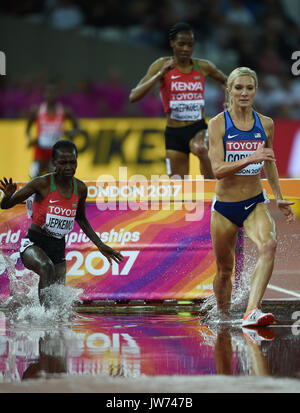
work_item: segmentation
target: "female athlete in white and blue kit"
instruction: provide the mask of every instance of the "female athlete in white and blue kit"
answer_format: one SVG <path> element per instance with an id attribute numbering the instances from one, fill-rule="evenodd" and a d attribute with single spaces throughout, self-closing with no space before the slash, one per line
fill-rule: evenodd
<path id="1" fill-rule="evenodd" d="M 247 308 L 242 322 L 243 326 L 267 325 L 273 323 L 275 317 L 271 314 L 264 314 L 260 309 L 260 303 L 272 273 L 273 269 L 276 247 L 276 231 L 275 224 L 267 208 L 261 180 L 261 169 L 264 168 L 265 173 L 271 187 L 279 208 L 286 218 L 287 222 L 295 221 L 295 214 L 289 205 L 293 204 L 283 199 L 272 145 L 274 128 L 272 119 L 255 112 L 252 106 L 258 85 L 256 73 L 248 67 L 237 68 L 229 75 L 227 83 L 231 101 L 229 109 L 219 114 L 209 121 L 208 129 L 210 144 L 210 154 L 213 171 L 217 180 L 215 191 L 216 195 L 212 205 L 211 228 L 211 234 L 217 265 L 217 271 L 213 286 L 218 308 L 222 316 L 229 316 L 232 286 L 231 281 L 238 228 L 243 226 L 246 234 L 257 246 L 259 256 L 251 280 L 251 285 Z"/>

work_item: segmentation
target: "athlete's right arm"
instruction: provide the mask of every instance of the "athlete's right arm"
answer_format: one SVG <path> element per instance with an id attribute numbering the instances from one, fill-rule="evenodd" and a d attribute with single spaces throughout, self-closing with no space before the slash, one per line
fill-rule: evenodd
<path id="1" fill-rule="evenodd" d="M 35 106 L 31 108 L 28 119 L 26 129 L 26 134 L 28 141 L 28 146 L 32 146 L 35 142 L 34 138 L 31 135 L 30 130 L 31 132 L 31 127 L 36 120 L 37 118 L 38 108 L 39 107 Z"/>
<path id="2" fill-rule="evenodd" d="M 140 81 L 135 88 L 132 89 L 129 96 L 129 101 L 132 103 L 137 101 L 144 97 L 154 85 L 164 77 L 167 72 L 173 68 L 175 64 L 173 60 L 168 58 L 164 57 L 160 58 L 153 63 L 151 65 L 148 70 L 146 74 Z"/>
<path id="3" fill-rule="evenodd" d="M 1 202 L 1 209 L 7 209 L 11 208 L 17 204 L 24 202 L 28 198 L 33 194 L 36 193 L 43 196 L 46 194 L 43 192 L 47 191 L 48 180 L 43 177 L 38 177 L 29 182 L 23 187 L 16 191 L 17 187 L 16 183 L 13 182 L 12 178 L 8 179 L 4 177 L 0 182 L 0 188 L 3 192 L 4 196 Z"/>
<path id="4" fill-rule="evenodd" d="M 274 156 L 273 151 L 270 150 L 262 145 L 251 155 L 233 162 L 225 161 L 224 156 L 223 137 L 225 133 L 225 127 L 224 114 L 222 113 L 209 120 L 208 127 L 210 155 L 212 168 L 216 179 L 221 179 L 234 174 L 240 171 L 245 167 L 253 163 L 258 163 L 264 161 L 274 161 Z"/>

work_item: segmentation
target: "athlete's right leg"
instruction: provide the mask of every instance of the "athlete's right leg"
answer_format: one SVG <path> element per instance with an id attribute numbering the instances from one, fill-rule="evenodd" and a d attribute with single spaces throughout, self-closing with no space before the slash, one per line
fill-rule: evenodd
<path id="1" fill-rule="evenodd" d="M 175 176 L 177 178 L 181 177 L 179 178 L 183 179 L 185 175 L 188 175 L 189 171 L 189 155 L 183 152 L 178 151 L 169 149 L 167 149 L 166 152 L 166 164 L 167 174 L 168 174 L 170 178 Z"/>
<path id="2" fill-rule="evenodd" d="M 237 233 L 238 227 L 222 215 L 216 211 L 212 211 L 211 222 L 211 235 L 217 267 L 216 277 L 214 278 L 213 287 L 217 303 L 218 310 L 222 313 L 227 314 L 230 308 L 232 288 L 232 284 L 231 280 L 234 263 L 235 252 L 235 248 L 237 240 Z"/>
<path id="3" fill-rule="evenodd" d="M 41 305 L 45 302 L 42 292 L 44 288 L 48 287 L 57 281 L 55 266 L 52 261 L 47 255 L 40 247 L 34 245 L 27 248 L 20 254 L 22 262 L 27 269 L 33 271 L 39 275 L 39 279 L 38 292 Z"/>
<path id="4" fill-rule="evenodd" d="M 66 263 L 66 261 L 64 261 L 55 265 L 56 277 L 56 282 L 60 284 L 65 285 L 67 268 Z"/>

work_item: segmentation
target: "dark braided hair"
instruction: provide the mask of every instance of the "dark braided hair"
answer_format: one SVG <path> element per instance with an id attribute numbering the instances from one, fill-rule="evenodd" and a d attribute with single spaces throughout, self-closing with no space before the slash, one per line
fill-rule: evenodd
<path id="1" fill-rule="evenodd" d="M 74 150 L 76 154 L 76 159 L 78 155 L 78 151 L 76 146 L 72 141 L 68 140 L 60 140 L 56 142 L 52 149 L 52 158 L 54 161 L 56 154 L 56 152 L 60 150 L 62 148 L 71 149 L 69 150 Z"/>
<path id="2" fill-rule="evenodd" d="M 177 23 L 170 28 L 168 36 L 170 41 L 175 39 L 178 33 L 181 32 L 193 32 L 193 29 L 190 24 L 184 22 L 181 22 Z"/>

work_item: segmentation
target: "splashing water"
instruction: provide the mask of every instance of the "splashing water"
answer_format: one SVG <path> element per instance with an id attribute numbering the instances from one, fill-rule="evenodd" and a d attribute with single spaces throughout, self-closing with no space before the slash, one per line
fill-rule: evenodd
<path id="1" fill-rule="evenodd" d="M 35 273 L 26 269 L 22 270 L 15 270 L 15 262 L 8 257 L 3 255 L 8 271 L 8 275 L 10 284 L 10 297 L 2 305 L 8 309 L 8 316 L 12 322 L 31 322 L 41 323 L 45 322 L 50 325 L 55 324 L 60 321 L 66 321 L 70 319 L 74 313 L 73 307 L 75 303 L 81 302 L 79 297 L 83 290 L 74 288 L 60 284 L 54 284 L 42 290 L 45 302 L 45 305 L 41 305 L 38 296 L 38 290 L 39 276 Z"/>
<path id="2" fill-rule="evenodd" d="M 73 308 L 75 303 L 81 302 L 79 295 L 84 291 L 81 289 L 75 289 L 71 287 L 60 284 L 54 284 L 42 290 L 43 296 L 44 294 L 45 305 L 41 305 L 38 300 L 30 303 L 26 302 L 13 310 L 12 315 L 15 322 L 46 323 L 49 325 L 55 325 L 59 322 L 68 321 L 74 314 Z"/>
<path id="3" fill-rule="evenodd" d="M 232 317 L 227 321 L 230 323 L 240 323 L 243 315 L 246 309 L 249 295 L 250 287 L 250 281 L 256 262 L 255 249 L 251 250 L 245 254 L 244 259 L 244 266 L 243 271 L 237 283 L 233 283 L 232 295 L 231 300 L 231 306 L 230 313 Z M 207 313 L 203 321 L 217 323 L 223 321 L 217 306 L 216 296 L 213 294 L 206 298 L 201 308 L 201 312 Z"/>

